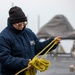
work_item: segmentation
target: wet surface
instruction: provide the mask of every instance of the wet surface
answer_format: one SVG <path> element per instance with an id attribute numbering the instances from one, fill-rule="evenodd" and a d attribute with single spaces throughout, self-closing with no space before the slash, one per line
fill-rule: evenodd
<path id="1" fill-rule="evenodd" d="M 51 64 L 52 65 L 48 68 L 49 69 L 44 72 L 39 72 L 38 70 L 37 75 L 75 75 L 75 70 L 74 72 L 70 72 L 70 68 L 69 70 L 70 66 L 70 65 L 75 64 L 75 60 L 73 58 L 69 57 L 56 57 L 58 58 L 52 57 L 48 55 L 46 58 L 46 59 L 50 60 Z"/>

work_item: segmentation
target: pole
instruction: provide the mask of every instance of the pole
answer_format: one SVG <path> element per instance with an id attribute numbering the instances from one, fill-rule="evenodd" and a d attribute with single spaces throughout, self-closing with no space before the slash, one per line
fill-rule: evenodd
<path id="1" fill-rule="evenodd" d="M 40 28 L 40 16 L 38 16 L 38 32 Z"/>

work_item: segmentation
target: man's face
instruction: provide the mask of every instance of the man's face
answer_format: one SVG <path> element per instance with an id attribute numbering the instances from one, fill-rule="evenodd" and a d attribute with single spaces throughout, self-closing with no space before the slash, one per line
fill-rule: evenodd
<path id="1" fill-rule="evenodd" d="M 26 25 L 25 22 L 21 22 L 13 24 L 14 25 L 12 26 L 18 30 L 22 30 L 25 26 Z"/>

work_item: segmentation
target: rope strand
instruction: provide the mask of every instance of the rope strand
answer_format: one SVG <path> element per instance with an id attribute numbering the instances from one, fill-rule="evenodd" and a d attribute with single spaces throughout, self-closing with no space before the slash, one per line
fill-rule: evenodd
<path id="1" fill-rule="evenodd" d="M 54 47 L 54 45 L 56 44 L 56 41 L 57 39 L 55 39 L 51 42 L 42 50 L 29 63 L 29 65 L 28 65 L 29 66 L 23 69 L 16 73 L 15 75 L 17 75 L 26 70 L 25 75 L 36 75 L 36 70 L 35 69 L 39 70 L 40 72 L 47 70 L 50 64 L 50 61 L 48 61 L 49 60 L 43 59 L 46 54 Z M 40 58 L 37 57 L 43 52 L 51 45 L 51 47 Z M 33 69 L 30 70 L 27 69 L 30 67 L 30 65 L 33 66 Z M 51 44 L 52 44 L 52 45 Z"/>

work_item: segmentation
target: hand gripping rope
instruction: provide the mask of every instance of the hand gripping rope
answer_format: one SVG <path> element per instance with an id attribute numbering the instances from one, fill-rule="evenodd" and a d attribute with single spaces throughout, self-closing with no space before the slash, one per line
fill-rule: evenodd
<path id="1" fill-rule="evenodd" d="M 25 68 L 16 73 L 15 75 L 17 75 L 24 71 L 25 73 L 25 75 L 36 75 L 36 70 L 40 70 L 38 71 L 42 72 L 46 70 L 47 70 L 50 65 L 50 61 L 45 59 L 43 59 L 46 54 L 54 47 L 54 44 L 55 46 L 58 39 L 57 38 L 55 39 L 51 42 L 41 51 L 31 60 L 30 61 L 28 67 Z M 48 48 L 48 49 L 39 59 L 38 57 L 41 53 L 45 51 L 47 48 Z M 29 69 L 27 69 L 31 66 L 33 66 L 33 68 Z M 47 47 L 51 46 L 50 45 L 52 46 L 49 48 Z"/>

